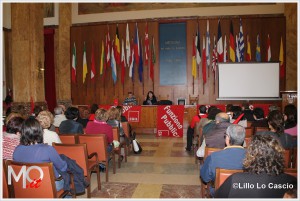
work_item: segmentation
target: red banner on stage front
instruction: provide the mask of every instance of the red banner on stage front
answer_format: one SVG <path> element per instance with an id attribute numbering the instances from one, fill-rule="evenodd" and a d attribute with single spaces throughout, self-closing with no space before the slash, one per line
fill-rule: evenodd
<path id="1" fill-rule="evenodd" d="M 123 105 L 123 109 L 122 114 L 127 118 L 128 122 L 138 122 L 136 123 L 140 122 L 141 114 L 141 106 L 127 106 Z"/>
<path id="2" fill-rule="evenodd" d="M 184 106 L 182 105 L 166 105 L 162 106 L 162 105 L 157 107 L 157 132 L 156 136 L 159 137 L 163 136 L 166 137 L 183 137 L 183 124 L 184 110 Z"/>

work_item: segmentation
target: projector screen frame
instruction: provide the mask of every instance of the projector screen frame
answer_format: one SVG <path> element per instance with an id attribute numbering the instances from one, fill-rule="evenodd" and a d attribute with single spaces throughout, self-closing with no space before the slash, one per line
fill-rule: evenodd
<path id="1" fill-rule="evenodd" d="M 253 100 L 258 100 L 275 101 L 281 101 L 282 99 L 280 96 L 280 74 L 279 76 L 280 70 L 280 62 L 243 62 L 233 63 L 222 62 L 218 63 L 218 98 L 216 98 L 217 101 L 224 100 L 244 100 L 248 101 Z M 235 65 L 246 64 L 264 64 L 262 63 L 273 64 L 278 64 L 278 97 L 220 97 L 220 79 L 219 64 L 231 64 Z"/>

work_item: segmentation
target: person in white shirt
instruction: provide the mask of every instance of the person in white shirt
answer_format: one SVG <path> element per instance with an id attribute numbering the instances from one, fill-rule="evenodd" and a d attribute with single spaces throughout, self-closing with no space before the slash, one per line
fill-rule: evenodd
<path id="1" fill-rule="evenodd" d="M 54 114 L 55 114 L 53 126 L 54 125 L 55 127 L 59 127 L 62 121 L 63 121 L 67 120 L 64 114 L 63 108 L 59 106 L 55 108 L 54 109 Z"/>
<path id="2" fill-rule="evenodd" d="M 50 145 L 51 147 L 53 142 L 57 143 L 61 143 L 61 141 L 57 133 L 48 129 L 53 121 L 53 116 L 51 112 L 47 111 L 43 111 L 41 112 L 40 112 L 36 119 L 38 120 L 42 127 L 44 132 L 43 137 L 44 143 Z"/>

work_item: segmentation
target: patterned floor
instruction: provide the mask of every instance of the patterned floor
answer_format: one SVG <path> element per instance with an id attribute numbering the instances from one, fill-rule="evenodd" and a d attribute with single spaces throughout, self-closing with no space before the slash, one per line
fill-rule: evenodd
<path id="1" fill-rule="evenodd" d="M 123 160 L 120 170 L 117 167 L 116 175 L 109 171 L 109 182 L 105 182 L 105 174 L 101 172 L 101 190 L 96 189 L 96 174 L 92 174 L 92 198 L 200 198 L 199 166 L 195 162 L 193 154 L 185 151 L 186 138 L 157 138 L 153 135 L 138 135 L 137 138 L 143 149 L 142 153 L 138 155 L 131 153 L 126 164 Z M 86 194 L 78 197 L 79 198 L 86 198 Z"/>

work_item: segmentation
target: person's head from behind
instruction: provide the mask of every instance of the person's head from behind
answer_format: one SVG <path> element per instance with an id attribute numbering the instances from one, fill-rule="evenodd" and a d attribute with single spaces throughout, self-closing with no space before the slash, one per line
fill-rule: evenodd
<path id="1" fill-rule="evenodd" d="M 43 129 L 39 122 L 37 120 L 32 118 L 27 118 L 23 123 L 21 129 L 21 133 L 20 144 L 23 145 L 27 146 L 30 145 L 43 143 Z"/>
<path id="2" fill-rule="evenodd" d="M 226 131 L 225 142 L 227 146 L 235 146 L 233 145 L 239 146 L 243 145 L 245 137 L 245 128 L 237 124 L 233 124 L 229 126 Z"/>
<path id="3" fill-rule="evenodd" d="M 36 118 L 39 122 L 41 125 L 43 129 L 48 129 L 51 125 L 52 123 L 53 125 L 53 121 L 54 121 L 52 113 L 48 111 L 41 111 L 37 117 Z"/>
<path id="4" fill-rule="evenodd" d="M 243 103 L 242 104 L 242 108 L 240 109 L 245 110 L 249 110 L 250 108 L 249 107 L 249 103 L 245 102 Z"/>
<path id="5" fill-rule="evenodd" d="M 226 113 L 230 112 L 231 110 L 231 106 L 232 108 L 233 104 L 227 104 L 226 107 Z"/>
<path id="6" fill-rule="evenodd" d="M 75 107 L 70 107 L 66 110 L 65 114 L 66 118 L 70 120 L 76 120 L 79 116 L 79 109 Z"/>
<path id="7" fill-rule="evenodd" d="M 21 128 L 22 124 L 24 121 L 25 120 L 21 117 L 14 117 L 10 119 L 7 123 L 6 132 L 10 134 L 21 134 Z"/>
<path id="8" fill-rule="evenodd" d="M 296 106 L 292 104 L 289 104 L 285 106 L 284 111 L 284 121 L 288 124 L 292 124 L 293 127 L 297 125 L 297 110 Z"/>
<path id="9" fill-rule="evenodd" d="M 264 112 L 265 111 L 261 108 L 259 107 L 255 107 L 257 108 L 254 108 L 253 112 L 253 116 L 255 120 L 263 119 L 265 117 Z"/>
<path id="10" fill-rule="evenodd" d="M 221 111 L 221 110 L 217 108 L 215 108 L 211 109 L 208 113 L 208 117 L 206 117 L 210 120 L 215 120 L 217 114 L 223 111 Z"/>
<path id="11" fill-rule="evenodd" d="M 242 108 L 239 106 L 233 106 L 232 105 L 231 110 L 232 119 L 237 119 L 242 113 Z"/>
<path id="12" fill-rule="evenodd" d="M 42 107 L 40 106 L 35 106 L 33 110 L 33 112 L 35 116 L 36 118 L 40 112 L 43 111 Z"/>
<path id="13" fill-rule="evenodd" d="M 27 117 L 25 107 L 24 105 L 18 105 L 17 108 L 17 113 L 21 113 L 20 114 L 25 117 L 26 115 Z"/>
<path id="14" fill-rule="evenodd" d="M 14 112 L 10 113 L 6 118 L 5 121 L 5 125 L 7 125 L 9 121 L 13 118 L 18 117 L 20 117 L 24 119 L 24 116 L 22 114 Z"/>
<path id="15" fill-rule="evenodd" d="M 206 106 L 204 105 L 200 105 L 199 108 L 199 113 L 204 114 L 206 114 Z"/>
<path id="16" fill-rule="evenodd" d="M 218 123 L 229 122 L 230 120 L 229 116 L 227 113 L 223 112 L 220 112 L 215 116 L 215 120 L 218 125 Z"/>
<path id="17" fill-rule="evenodd" d="M 107 111 L 107 116 L 109 120 L 120 120 L 121 116 L 121 114 L 120 110 L 116 109 L 118 108 L 112 107 Z"/>
<path id="18" fill-rule="evenodd" d="M 89 110 L 86 108 L 84 109 L 83 110 L 82 115 L 82 119 L 88 119 L 90 114 Z"/>
<path id="19" fill-rule="evenodd" d="M 59 115 L 63 114 L 63 110 L 62 107 L 55 107 L 54 109 L 54 113 L 55 115 Z"/>
<path id="20" fill-rule="evenodd" d="M 270 130 L 271 131 L 277 133 L 279 135 L 284 133 L 284 121 L 283 114 L 278 110 L 275 110 L 271 111 L 268 115 L 268 122 Z"/>
<path id="21" fill-rule="evenodd" d="M 97 104 L 93 104 L 91 107 L 91 114 L 95 114 L 95 113 L 99 108 Z"/>
<path id="22" fill-rule="evenodd" d="M 107 111 L 104 109 L 101 108 L 99 109 L 95 112 L 95 120 L 100 121 L 105 121 L 105 123 L 108 119 L 107 114 L 106 115 Z"/>
<path id="23" fill-rule="evenodd" d="M 284 172 L 284 149 L 281 145 L 279 141 L 274 136 L 270 135 L 254 135 L 250 144 L 246 152 L 246 155 L 243 164 L 246 171 L 256 174 L 265 173 L 269 175 L 278 175 Z"/>
<path id="24" fill-rule="evenodd" d="M 154 92 L 153 91 L 149 91 L 147 94 L 147 100 L 150 99 L 151 100 L 154 96 L 155 98 Z"/>

